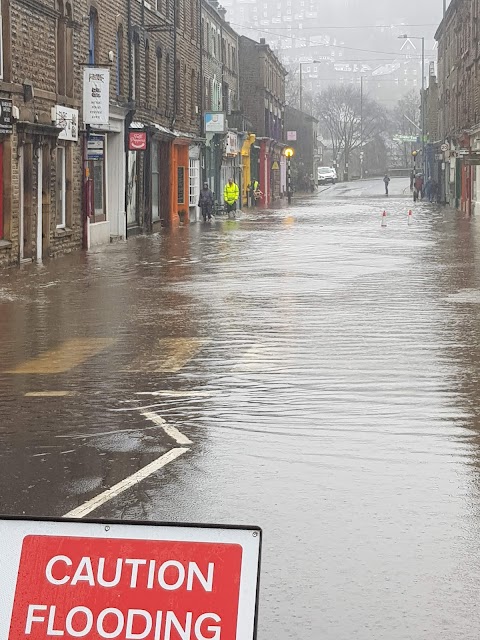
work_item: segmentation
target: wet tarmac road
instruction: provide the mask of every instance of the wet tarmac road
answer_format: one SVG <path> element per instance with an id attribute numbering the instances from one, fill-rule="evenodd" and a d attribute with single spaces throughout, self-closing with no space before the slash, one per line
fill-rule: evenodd
<path id="1" fill-rule="evenodd" d="M 240 220 L 190 226 L 162 236 L 133 238 L 125 245 L 0 273 L 0 500 L 2 512 L 60 516 L 70 512 L 97 517 L 259 524 L 265 530 L 259 638 L 263 640 L 471 639 L 479 637 L 480 556 L 480 330 L 480 229 L 476 220 L 432 205 L 409 202 L 406 182 L 393 179 L 387 201 L 381 180 L 329 187 L 287 209 L 242 215 Z M 134 474 L 156 460 L 159 466 L 141 482 Z M 387 228 L 380 227 L 382 209 L 387 209 Z M 407 226 L 407 209 L 413 208 L 413 225 Z M 118 495 L 104 493 L 116 486 Z"/>

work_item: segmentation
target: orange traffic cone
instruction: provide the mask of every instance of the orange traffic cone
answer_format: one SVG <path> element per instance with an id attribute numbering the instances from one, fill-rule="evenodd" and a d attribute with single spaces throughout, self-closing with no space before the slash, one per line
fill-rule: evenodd
<path id="1" fill-rule="evenodd" d="M 385 210 L 384 209 L 382 216 L 381 223 L 381 227 L 386 227 L 387 225 L 387 214 Z"/>

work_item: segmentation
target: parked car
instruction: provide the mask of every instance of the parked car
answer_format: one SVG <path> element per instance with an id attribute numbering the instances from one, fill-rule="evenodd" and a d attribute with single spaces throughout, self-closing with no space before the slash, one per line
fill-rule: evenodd
<path id="1" fill-rule="evenodd" d="M 319 167 L 317 173 L 318 183 L 319 185 L 324 184 L 335 184 L 337 180 L 337 175 L 335 169 L 331 167 Z"/>

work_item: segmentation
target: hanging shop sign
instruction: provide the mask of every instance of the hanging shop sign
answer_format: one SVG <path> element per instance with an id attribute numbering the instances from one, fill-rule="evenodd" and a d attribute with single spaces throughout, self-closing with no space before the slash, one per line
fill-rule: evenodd
<path id="1" fill-rule="evenodd" d="M 110 79 L 110 73 L 109 69 L 86 67 L 84 71 L 83 112 L 84 123 L 87 125 L 108 125 L 109 121 L 109 109 L 110 97 L 109 93 Z"/>
<path id="2" fill-rule="evenodd" d="M 129 131 L 129 151 L 142 151 L 147 149 L 147 133 L 144 131 Z"/>
<path id="3" fill-rule="evenodd" d="M 226 117 L 224 112 L 205 112 L 205 133 L 226 133 Z"/>
<path id="4" fill-rule="evenodd" d="M 11 134 L 13 131 L 12 108 L 12 100 L 4 99 L 0 99 L 0 134 Z"/>
<path id="5" fill-rule="evenodd" d="M 234 132 L 229 131 L 226 136 L 225 145 L 225 155 L 227 156 L 234 157 L 239 153 L 240 149 L 239 150 L 238 134 Z"/>
<path id="6" fill-rule="evenodd" d="M 62 129 L 58 137 L 59 140 L 71 141 L 78 142 L 78 124 L 79 114 L 78 110 L 59 105 L 52 108 L 52 120 L 56 126 Z"/>
<path id="7" fill-rule="evenodd" d="M 104 159 L 104 147 L 105 139 L 103 135 L 91 134 L 87 141 L 87 160 L 91 161 Z"/>

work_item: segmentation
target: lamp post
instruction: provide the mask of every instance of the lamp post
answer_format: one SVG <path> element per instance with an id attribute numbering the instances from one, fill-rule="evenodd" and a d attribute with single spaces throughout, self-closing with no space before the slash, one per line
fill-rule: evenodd
<path id="1" fill-rule="evenodd" d="M 421 125 L 422 147 L 422 157 L 423 171 L 425 175 L 426 162 L 425 151 L 425 113 L 426 109 L 425 108 L 425 38 L 417 36 L 409 36 L 405 34 L 397 37 L 404 40 L 421 40 L 422 44 L 422 66 L 421 99 Z"/>
<path id="2" fill-rule="evenodd" d="M 299 65 L 299 74 L 300 80 L 299 95 L 300 111 L 303 111 L 303 73 L 302 69 L 303 65 L 319 64 L 321 62 L 317 60 L 314 60 L 310 62 L 300 62 Z"/>
<path id="3" fill-rule="evenodd" d="M 287 159 L 287 192 L 288 204 L 291 204 L 292 198 L 292 189 L 291 166 L 291 159 L 295 153 L 293 148 L 288 147 L 284 150 L 284 154 Z"/>

